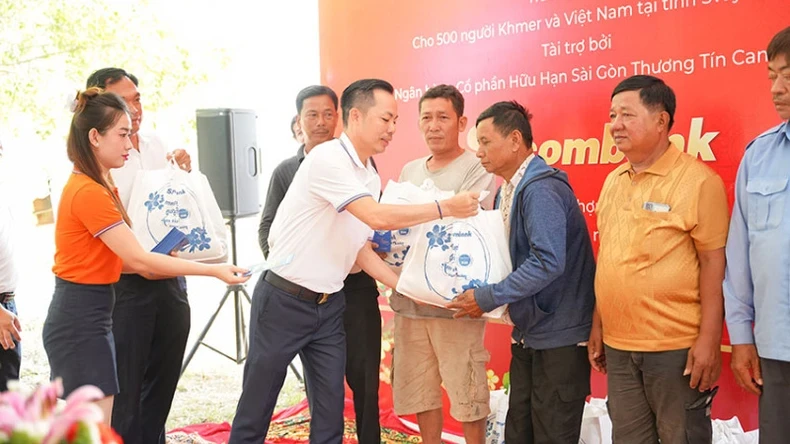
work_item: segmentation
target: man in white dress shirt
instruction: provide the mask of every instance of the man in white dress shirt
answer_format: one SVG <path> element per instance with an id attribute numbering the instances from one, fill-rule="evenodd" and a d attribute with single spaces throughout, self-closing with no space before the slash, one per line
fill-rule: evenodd
<path id="1" fill-rule="evenodd" d="M 184 277 L 171 277 L 159 279 L 149 279 L 137 274 L 124 274 L 115 286 L 116 298 L 113 316 L 113 334 L 115 339 L 117 365 L 120 393 L 114 399 L 112 422 L 114 428 L 121 436 L 126 444 L 165 444 L 165 425 L 177 384 L 190 327 L 190 312 Z M 191 171 L 190 156 L 182 149 L 168 152 L 164 144 L 157 135 L 140 131 L 143 115 L 143 107 L 137 77 L 119 68 L 105 68 L 95 72 L 89 77 L 86 87 L 101 87 L 122 97 L 131 111 L 132 131 L 131 138 L 134 149 L 129 151 L 129 158 L 122 168 L 112 170 L 111 174 L 123 204 L 127 209 L 137 171 L 166 168 L 171 158 L 184 170 Z"/>

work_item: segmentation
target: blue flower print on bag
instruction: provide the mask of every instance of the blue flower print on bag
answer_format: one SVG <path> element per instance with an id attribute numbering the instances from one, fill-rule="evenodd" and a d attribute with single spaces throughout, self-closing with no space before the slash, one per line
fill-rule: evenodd
<path id="1" fill-rule="evenodd" d="M 456 221 L 447 225 L 434 225 L 431 231 L 426 234 L 428 241 L 424 265 L 424 273 L 426 284 L 431 291 L 445 300 L 451 300 L 464 291 L 471 288 L 476 288 L 487 285 L 491 266 L 491 254 L 483 239 L 482 235 L 474 226 L 463 221 Z"/>
<path id="2" fill-rule="evenodd" d="M 395 253 L 391 255 L 394 260 L 385 260 L 386 263 L 392 266 L 397 267 L 401 267 L 404 263 L 406 257 L 412 246 L 410 245 L 404 248 L 400 253 Z"/>
<path id="3" fill-rule="evenodd" d="M 483 286 L 487 285 L 487 282 L 477 279 L 472 279 L 466 284 L 462 285 L 462 291 L 465 291 L 471 289 L 479 288 Z"/>
<path id="4" fill-rule="evenodd" d="M 214 245 L 206 227 L 206 221 L 199 209 L 197 202 L 197 197 L 193 191 L 181 185 L 168 183 L 158 190 L 150 193 L 147 200 L 144 204 L 147 211 L 145 223 L 148 234 L 153 241 L 157 243 L 174 227 L 187 234 L 188 244 L 180 250 L 186 254 L 208 250 Z M 191 211 L 191 209 L 198 209 L 197 211 Z M 190 260 L 190 257 L 183 257 Z"/>
<path id="5" fill-rule="evenodd" d="M 207 249 L 211 247 L 211 239 L 204 228 L 193 228 L 187 236 L 188 244 L 181 250 L 189 249 L 190 253 L 195 251 L 196 249 L 200 251 Z"/>
<path id="6" fill-rule="evenodd" d="M 388 264 L 389 266 L 398 268 L 402 267 L 411 248 L 411 244 L 404 241 L 404 239 L 408 240 L 412 230 L 411 228 L 403 228 L 403 229 L 391 231 L 391 246 L 390 251 L 384 259 L 384 262 Z"/>
<path id="7" fill-rule="evenodd" d="M 449 248 L 451 240 L 450 235 L 447 230 L 445 225 L 434 225 L 431 231 L 426 234 L 426 235 L 429 240 L 428 250 L 437 247 L 441 247 L 442 251 L 446 251 Z"/>
<path id="8" fill-rule="evenodd" d="M 160 195 L 157 191 L 149 194 L 149 199 L 145 202 L 145 206 L 148 210 L 150 212 L 155 209 L 162 210 L 164 201 L 164 196 Z"/>

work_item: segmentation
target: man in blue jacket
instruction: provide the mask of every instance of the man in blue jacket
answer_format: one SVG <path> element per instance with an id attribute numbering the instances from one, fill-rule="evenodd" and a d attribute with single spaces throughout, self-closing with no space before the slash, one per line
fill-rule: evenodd
<path id="1" fill-rule="evenodd" d="M 513 272 L 501 282 L 466 291 L 447 306 L 459 310 L 455 316 L 477 317 L 502 305 L 509 304 L 509 313 L 513 322 L 510 399 L 505 429 L 505 442 L 534 443 L 576 443 L 579 439 L 585 399 L 590 392 L 590 367 L 584 342 L 589 336 L 593 312 L 595 263 L 587 227 L 565 173 L 549 166 L 532 151 L 533 139 L 529 113 L 518 102 L 499 102 L 484 111 L 477 119 L 478 157 L 485 169 L 505 179 L 497 200 L 508 233 Z"/>

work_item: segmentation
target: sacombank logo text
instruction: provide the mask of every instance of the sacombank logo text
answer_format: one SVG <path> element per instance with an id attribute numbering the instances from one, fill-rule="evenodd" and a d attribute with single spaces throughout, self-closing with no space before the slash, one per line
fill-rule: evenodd
<path id="1" fill-rule="evenodd" d="M 615 164 L 621 162 L 624 158 L 624 154 L 618 150 L 611 135 L 610 123 L 604 125 L 601 138 L 567 138 L 563 140 L 549 139 L 532 145 L 533 150 L 549 164 L 576 165 L 588 164 L 592 165 L 601 164 Z M 718 131 L 703 132 L 704 117 L 693 117 L 690 122 L 688 134 L 670 134 L 670 139 L 677 148 L 705 162 L 711 162 L 717 160 L 711 146 L 711 142 L 719 135 Z M 476 150 L 478 145 L 474 126 L 467 135 L 467 142 L 472 149 Z"/>

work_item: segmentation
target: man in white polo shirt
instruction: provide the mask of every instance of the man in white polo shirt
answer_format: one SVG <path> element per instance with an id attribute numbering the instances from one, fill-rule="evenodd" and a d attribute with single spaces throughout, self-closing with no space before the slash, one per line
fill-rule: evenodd
<path id="1" fill-rule="evenodd" d="M 343 432 L 345 341 L 343 318 L 345 300 L 342 291 L 343 281 L 353 268 L 359 267 L 378 280 L 394 288 L 398 279 L 365 242 L 372 236 L 372 229 L 382 230 L 399 229 L 447 216 L 470 217 L 478 210 L 477 193 L 461 193 L 448 200 L 422 205 L 384 205 L 377 202 L 381 186 L 380 179 L 371 163 L 371 156 L 385 152 L 395 131 L 397 108 L 392 85 L 383 80 L 367 79 L 354 82 L 343 92 L 341 102 L 345 132 L 337 139 L 318 145 L 302 163 L 277 212 L 269 234 L 270 261 L 276 268 L 263 274 L 255 288 L 251 310 L 249 352 L 244 372 L 243 390 L 234 419 L 229 444 L 260 444 L 266 436 L 278 395 L 284 381 L 288 364 L 301 350 L 310 389 L 308 398 L 311 408 L 310 443 L 341 443 Z"/>

